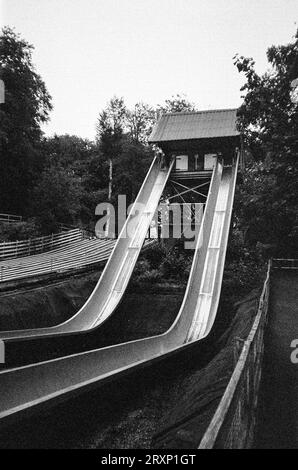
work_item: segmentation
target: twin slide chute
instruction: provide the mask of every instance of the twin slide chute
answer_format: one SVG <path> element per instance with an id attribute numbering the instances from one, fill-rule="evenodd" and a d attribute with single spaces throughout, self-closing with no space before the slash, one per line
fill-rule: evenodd
<path id="1" fill-rule="evenodd" d="M 225 165 L 219 158 L 214 168 L 203 218 L 197 239 L 191 270 L 182 304 L 172 327 L 164 334 L 63 357 L 14 369 L 0 371 L 0 424 L 10 423 L 15 419 L 25 416 L 99 385 L 145 365 L 158 358 L 167 357 L 170 353 L 177 352 L 191 344 L 205 338 L 211 330 L 214 323 L 219 302 L 238 168 L 238 157 L 229 165 Z M 127 223 L 132 222 L 135 228 L 128 239 L 120 237 L 95 290 L 79 313 L 67 322 L 57 327 L 44 330 L 43 334 L 63 333 L 67 331 L 86 330 L 100 325 L 114 310 L 124 292 L 154 213 L 172 168 L 172 164 L 164 170 L 158 159 L 155 159 L 137 198 L 144 206 L 144 210 L 134 218 L 128 217 Z M 4 333 L 3 337 L 10 338 L 20 332 Z M 32 330 L 36 334 L 40 335 L 41 330 Z M 21 335 L 27 334 L 22 330 Z"/>

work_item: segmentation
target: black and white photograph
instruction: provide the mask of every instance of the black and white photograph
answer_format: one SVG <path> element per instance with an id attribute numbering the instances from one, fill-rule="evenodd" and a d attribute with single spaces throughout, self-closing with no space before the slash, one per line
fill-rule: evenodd
<path id="1" fill-rule="evenodd" d="M 0 450 L 93 450 L 94 468 L 110 465 L 135 468 L 145 465 L 188 465 L 199 468 L 201 450 L 298 450 L 298 0 L 0 0 Z"/>

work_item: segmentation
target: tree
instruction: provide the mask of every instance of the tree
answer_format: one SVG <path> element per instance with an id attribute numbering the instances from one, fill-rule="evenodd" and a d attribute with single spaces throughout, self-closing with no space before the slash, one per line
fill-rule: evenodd
<path id="1" fill-rule="evenodd" d="M 239 111 L 239 128 L 244 134 L 246 144 L 249 148 L 253 157 L 252 161 L 248 162 L 248 167 L 244 177 L 244 185 L 242 186 L 241 211 L 242 222 L 247 228 L 250 240 L 257 242 L 273 244 L 275 248 L 275 254 L 282 255 L 297 255 L 298 236 L 298 106 L 292 98 L 292 89 L 291 85 L 294 79 L 298 77 L 298 32 L 293 41 L 287 45 L 273 46 L 268 49 L 267 56 L 271 69 L 262 75 L 256 74 L 254 59 L 236 56 L 235 63 L 239 71 L 245 74 L 246 82 L 242 89 L 244 101 Z"/>
<path id="2" fill-rule="evenodd" d="M 98 202 L 102 202 L 102 198 L 106 199 L 106 186 L 108 178 L 107 164 L 100 155 L 96 143 L 85 139 L 72 135 L 57 135 L 43 139 L 41 149 L 44 162 L 44 168 L 53 169 L 55 174 L 55 169 L 60 168 L 66 171 L 69 179 L 72 178 L 75 184 L 80 184 L 81 192 L 79 203 L 76 207 L 76 213 L 72 215 L 74 222 L 80 222 L 86 225 L 91 224 L 94 220 L 94 210 Z M 36 205 L 34 200 L 31 213 L 34 213 Z M 100 196 L 101 190 L 104 190 L 104 194 Z M 57 220 L 56 222 L 63 222 L 63 220 Z M 64 180 L 60 178 L 61 184 Z"/>
<path id="3" fill-rule="evenodd" d="M 114 97 L 110 101 L 105 109 L 100 113 L 97 125 L 97 139 L 100 151 L 109 162 L 109 201 L 112 196 L 113 174 L 113 161 L 120 155 L 122 148 L 122 142 L 124 130 L 124 126 L 126 113 L 126 109 L 123 98 Z"/>
<path id="4" fill-rule="evenodd" d="M 2 30 L 0 38 L 0 79 L 5 83 L 5 103 L 0 105 L 0 163 L 1 167 L 0 176 L 0 206 L 2 211 L 14 212 L 25 214 L 28 204 L 31 190 L 41 171 L 40 150 L 40 145 L 42 134 L 41 125 L 48 120 L 50 110 L 52 109 L 51 98 L 41 77 L 36 73 L 32 60 L 33 47 L 24 40 L 11 29 L 7 27 Z"/>
<path id="5" fill-rule="evenodd" d="M 178 94 L 177 95 L 173 95 L 170 99 L 166 99 L 164 104 L 162 105 L 158 105 L 157 108 L 157 113 L 158 115 L 166 113 L 187 112 L 197 111 L 197 108 L 195 104 L 191 102 L 187 99 L 186 95 L 182 95 Z"/>
<path id="6" fill-rule="evenodd" d="M 115 172 L 114 183 L 116 188 L 114 202 L 118 194 L 125 194 L 127 197 L 127 204 L 131 204 L 135 199 L 140 188 L 143 182 L 150 165 L 154 157 L 154 152 L 150 146 L 128 140 L 125 140 L 120 158 L 118 158 L 115 164 Z"/>
<path id="7" fill-rule="evenodd" d="M 56 232 L 59 227 L 59 222 L 71 224 L 76 222 L 77 216 L 80 212 L 80 202 L 82 195 L 82 189 L 80 179 L 75 177 L 72 172 L 58 164 L 46 168 L 43 172 L 38 183 L 33 192 L 33 201 L 32 206 L 41 230 L 44 233 Z"/>
<path id="8" fill-rule="evenodd" d="M 126 109 L 123 98 L 113 97 L 110 101 L 105 109 L 100 113 L 97 125 L 97 139 L 99 146 L 99 150 L 108 161 L 109 163 L 109 180 L 108 199 L 110 202 L 112 198 L 113 182 L 113 161 L 117 159 L 121 153 L 123 138 L 126 113 Z M 109 232 L 109 222 L 106 227 L 106 236 Z"/>
<path id="9" fill-rule="evenodd" d="M 153 125 L 155 121 L 156 115 L 155 110 L 147 104 L 141 102 L 136 104 L 132 110 L 127 110 L 126 115 L 126 125 L 128 129 L 129 134 L 133 142 L 138 143 L 147 143 L 148 138 L 152 130 Z"/>
<path id="10" fill-rule="evenodd" d="M 98 154 L 97 148 L 94 142 L 72 135 L 64 134 L 66 135 L 56 135 L 43 139 L 42 144 L 42 153 L 45 165 L 50 165 L 59 164 L 66 168 L 73 168 L 80 173 L 91 157 Z"/>

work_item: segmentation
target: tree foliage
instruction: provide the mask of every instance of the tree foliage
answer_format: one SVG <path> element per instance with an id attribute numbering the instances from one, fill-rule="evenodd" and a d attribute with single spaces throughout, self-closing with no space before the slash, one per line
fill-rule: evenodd
<path id="1" fill-rule="evenodd" d="M 100 112 L 97 124 L 97 133 L 96 138 L 99 146 L 99 150 L 109 159 L 113 160 L 121 153 L 122 147 L 122 140 L 124 129 L 126 113 L 126 109 L 123 98 L 112 97 L 105 109 Z"/>
<path id="2" fill-rule="evenodd" d="M 164 100 L 166 101 L 162 104 L 157 106 L 157 111 L 159 115 L 165 113 L 171 113 L 188 112 L 197 111 L 197 108 L 195 104 L 188 100 L 188 99 L 185 95 L 175 94 L 177 95 L 173 95 L 171 98 Z"/>
<path id="3" fill-rule="evenodd" d="M 271 69 L 262 75 L 257 74 L 253 59 L 236 56 L 235 64 L 240 72 L 245 74 L 246 82 L 242 88 L 244 101 L 239 111 L 239 128 L 243 131 L 246 143 L 250 150 L 252 157 L 248 162 L 247 170 L 244 176 L 244 183 L 240 189 L 239 213 L 244 227 L 246 227 L 249 242 L 254 244 L 259 243 L 273 245 L 275 254 L 284 255 L 293 255 L 297 253 L 298 239 L 298 112 L 297 103 L 293 102 L 291 84 L 294 79 L 298 77 L 298 34 L 293 41 L 287 45 L 273 46 L 268 49 L 267 56 Z"/>
<path id="4" fill-rule="evenodd" d="M 97 204 L 106 198 L 106 186 L 108 177 L 106 161 L 99 157 L 99 152 L 96 144 L 88 140 L 69 135 L 54 136 L 43 140 L 42 145 L 43 165 L 44 169 L 41 175 L 41 179 L 34 191 L 34 197 L 32 198 L 31 213 L 35 215 L 37 221 L 44 232 L 52 231 L 55 220 L 56 226 L 60 222 L 73 224 L 80 223 L 87 225 L 94 219 L 94 210 Z M 49 175 L 53 180 L 53 187 L 55 184 L 55 192 L 63 196 L 58 210 L 51 206 L 51 215 L 48 219 L 46 215 L 53 198 L 57 204 L 56 196 L 47 197 L 46 191 L 53 190 L 49 184 Z M 37 194 L 40 199 L 36 202 Z M 66 184 L 66 192 L 63 191 Z"/>
<path id="5" fill-rule="evenodd" d="M 146 144 L 156 118 L 156 113 L 154 109 L 150 106 L 141 102 L 136 104 L 132 110 L 127 110 L 126 115 L 126 125 L 128 129 L 128 133 L 131 139 L 135 143 L 141 143 Z"/>
<path id="6" fill-rule="evenodd" d="M 100 112 L 97 127 L 98 159 L 106 165 L 108 177 L 106 179 L 106 186 L 109 179 L 109 190 L 100 192 L 97 196 L 104 197 L 117 205 L 117 198 L 119 194 L 125 194 L 127 197 L 127 204 L 129 204 L 134 200 L 148 168 L 153 157 L 153 153 L 151 149 L 147 144 L 148 134 L 152 125 L 152 120 L 153 112 L 150 107 L 142 103 L 136 104 L 133 110 L 128 110 L 122 98 L 113 97 L 108 103 L 106 107 Z M 99 199 L 96 203 L 103 202 Z"/>
<path id="7" fill-rule="evenodd" d="M 58 164 L 47 167 L 43 172 L 38 183 L 34 189 L 32 206 L 42 233 L 49 233 L 58 231 L 60 222 L 71 224 L 76 220 L 80 210 L 80 203 L 82 195 L 82 188 L 80 184 L 80 180 L 70 171 Z"/>
<path id="8" fill-rule="evenodd" d="M 48 120 L 50 110 L 52 109 L 51 98 L 42 79 L 36 72 L 32 60 L 33 47 L 20 37 L 12 29 L 5 27 L 0 37 L 0 77 L 5 83 L 5 103 L 0 105 L 0 163 L 1 167 L 0 176 L 0 206 L 2 211 L 26 213 L 30 192 L 40 172 L 39 149 L 40 141 L 42 136 L 41 125 Z"/>

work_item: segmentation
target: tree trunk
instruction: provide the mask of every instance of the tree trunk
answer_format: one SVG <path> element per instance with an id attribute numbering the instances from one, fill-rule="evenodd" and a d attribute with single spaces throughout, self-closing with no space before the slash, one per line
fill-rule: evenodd
<path id="1" fill-rule="evenodd" d="M 108 197 L 108 201 L 111 202 L 112 196 L 112 192 L 113 174 L 113 163 L 112 159 L 109 159 L 109 178 Z M 110 222 L 110 212 L 109 207 L 107 213 L 108 217 L 106 225 L 105 236 L 107 237 L 109 236 Z"/>
<path id="2" fill-rule="evenodd" d="M 112 191 L 113 173 L 113 163 L 111 158 L 109 161 L 109 184 L 108 199 L 110 203 L 112 196 Z"/>

